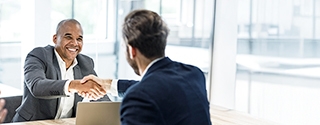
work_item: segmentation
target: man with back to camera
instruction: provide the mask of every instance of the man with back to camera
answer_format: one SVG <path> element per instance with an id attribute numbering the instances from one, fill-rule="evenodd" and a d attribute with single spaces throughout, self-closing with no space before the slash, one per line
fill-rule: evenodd
<path id="1" fill-rule="evenodd" d="M 45 47 L 38 47 L 32 50 L 26 57 L 24 68 L 24 90 L 23 99 L 21 105 L 17 108 L 16 113 L 13 119 L 13 122 L 17 122 L 37 120 L 52 119 L 75 117 L 77 102 L 82 101 L 83 98 L 76 94 L 78 92 L 84 92 L 89 93 L 89 98 L 96 99 L 103 97 L 106 93 L 102 86 L 92 81 L 88 81 L 85 83 L 80 83 L 80 79 L 87 75 L 92 74 L 96 75 L 94 68 L 94 61 L 89 57 L 79 53 L 81 52 L 83 43 L 83 31 L 80 23 L 74 19 L 67 19 L 62 21 L 57 25 L 56 33 L 53 37 L 54 46 L 49 45 Z"/>
<path id="2" fill-rule="evenodd" d="M 169 30 L 164 22 L 159 15 L 154 12 L 147 10 L 134 10 L 128 14 L 125 18 L 122 31 L 124 40 L 126 45 L 126 57 L 128 62 L 133 69 L 135 73 L 142 77 L 141 81 L 137 82 L 130 82 L 122 80 L 115 82 L 108 79 L 101 79 L 93 75 L 90 75 L 83 78 L 81 82 L 85 82 L 89 80 L 93 80 L 100 84 L 107 86 L 106 90 L 118 90 L 118 92 L 125 92 L 120 111 L 122 125 L 142 125 L 146 124 L 173 125 L 211 125 L 209 110 L 209 103 L 207 99 L 205 80 L 203 73 L 200 69 L 194 66 L 181 63 L 170 60 L 168 57 L 165 57 L 165 49 Z"/>

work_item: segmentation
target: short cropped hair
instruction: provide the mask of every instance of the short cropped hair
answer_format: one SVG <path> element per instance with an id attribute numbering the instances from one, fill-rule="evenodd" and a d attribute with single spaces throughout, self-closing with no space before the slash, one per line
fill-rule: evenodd
<path id="1" fill-rule="evenodd" d="M 66 23 L 66 22 L 70 22 L 76 24 L 78 24 L 80 26 L 82 34 L 83 32 L 82 27 L 80 23 L 75 19 L 67 19 L 60 21 L 57 26 L 56 31 L 56 33 L 57 35 L 60 30 L 62 25 Z"/>
<path id="2" fill-rule="evenodd" d="M 158 14 L 152 11 L 148 10 L 135 10 L 131 12 L 130 12 L 125 18 L 122 31 L 122 36 L 125 42 L 129 45 L 136 48 L 146 57 L 150 59 L 151 58 L 156 58 L 165 56 L 165 49 L 169 32 L 169 30 L 166 24 Z"/>

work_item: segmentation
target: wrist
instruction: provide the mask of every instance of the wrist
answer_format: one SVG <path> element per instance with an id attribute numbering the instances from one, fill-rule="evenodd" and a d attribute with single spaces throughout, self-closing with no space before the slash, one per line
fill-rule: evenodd
<path id="1" fill-rule="evenodd" d="M 72 80 L 69 85 L 68 90 L 70 92 L 78 92 L 77 89 L 78 84 L 80 83 L 79 80 Z"/>
<path id="2" fill-rule="evenodd" d="M 107 90 L 110 90 L 112 82 L 112 79 L 104 79 L 103 81 L 104 85 Z"/>

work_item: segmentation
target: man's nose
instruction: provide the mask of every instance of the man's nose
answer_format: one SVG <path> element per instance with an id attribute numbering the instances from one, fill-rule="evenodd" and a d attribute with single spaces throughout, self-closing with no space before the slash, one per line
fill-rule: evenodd
<path id="1" fill-rule="evenodd" d="M 74 45 L 78 45 L 79 43 L 80 42 L 76 39 L 73 39 L 72 42 Z"/>

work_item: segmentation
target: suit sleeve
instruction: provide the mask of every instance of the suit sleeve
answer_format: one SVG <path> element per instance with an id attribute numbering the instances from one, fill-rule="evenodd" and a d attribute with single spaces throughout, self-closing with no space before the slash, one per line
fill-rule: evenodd
<path id="1" fill-rule="evenodd" d="M 118 89 L 118 93 L 119 97 L 123 97 L 127 89 L 131 86 L 140 81 L 130 80 L 118 80 L 118 87 L 117 85 Z"/>
<path id="2" fill-rule="evenodd" d="M 42 51 L 38 49 L 39 50 L 34 50 L 27 55 L 24 67 L 24 74 L 25 80 L 24 82 L 26 86 L 33 96 L 37 98 L 48 99 L 56 98 L 66 96 L 63 90 L 66 80 L 47 79 L 45 73 L 47 69 L 47 65 L 45 61 L 45 53 Z M 52 74 L 56 72 L 57 71 L 52 71 Z"/>
<path id="3" fill-rule="evenodd" d="M 124 99 L 123 99 L 120 113 L 121 115 L 121 124 L 124 125 L 146 125 L 165 124 L 161 119 L 162 115 L 158 113 L 160 113 L 159 108 L 154 101 L 149 95 L 150 94 L 144 93 L 145 92 L 139 90 L 139 91 L 130 92 L 130 94 L 127 94 Z"/>

